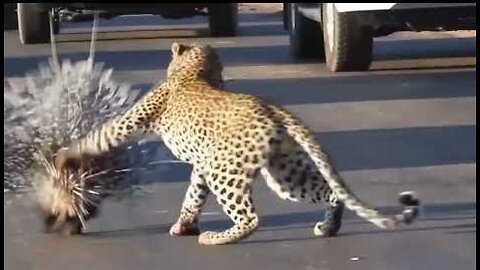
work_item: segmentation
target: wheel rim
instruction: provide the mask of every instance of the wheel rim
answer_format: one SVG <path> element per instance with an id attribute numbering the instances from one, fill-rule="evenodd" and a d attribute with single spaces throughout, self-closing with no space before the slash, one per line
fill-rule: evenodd
<path id="1" fill-rule="evenodd" d="M 330 51 L 333 51 L 334 43 L 334 14 L 333 16 L 334 10 L 334 4 L 332 3 L 327 3 L 326 6 L 326 15 L 325 13 L 326 19 L 326 32 L 328 39 L 328 44 Z"/>
<path id="2" fill-rule="evenodd" d="M 293 4 L 290 4 L 290 19 L 291 29 L 292 31 L 295 30 L 296 26 L 296 19 L 295 4 L 291 3 Z"/>

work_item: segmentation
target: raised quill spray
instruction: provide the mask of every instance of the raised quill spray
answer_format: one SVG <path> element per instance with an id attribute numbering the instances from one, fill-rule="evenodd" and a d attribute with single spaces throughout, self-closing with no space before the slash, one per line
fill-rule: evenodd
<path id="1" fill-rule="evenodd" d="M 132 184 L 128 179 L 128 172 L 147 166 L 146 159 L 134 168 L 128 161 L 128 152 L 131 147 L 121 147 L 112 151 L 108 156 L 99 157 L 102 165 L 87 172 L 66 174 L 62 179 L 53 163 L 54 155 L 60 147 L 68 146 L 70 140 L 81 137 L 109 119 L 131 107 L 136 99 L 128 85 L 117 84 L 111 77 L 113 69 L 104 70 L 102 63 L 94 63 L 95 45 L 98 15 L 94 17 L 89 56 L 86 61 L 71 62 L 67 60 L 59 61 L 53 31 L 51 26 L 51 36 L 52 56 L 47 65 L 40 65 L 39 70 L 15 81 L 7 80 L 5 84 L 4 99 L 4 189 L 26 190 L 33 185 L 35 197 L 45 215 L 46 230 L 59 230 L 67 234 L 80 232 L 86 225 L 85 221 L 96 213 L 102 197 L 120 193 L 130 188 Z M 174 162 L 166 160 L 151 162 L 156 164 Z M 54 23 L 50 14 L 50 26 Z"/>

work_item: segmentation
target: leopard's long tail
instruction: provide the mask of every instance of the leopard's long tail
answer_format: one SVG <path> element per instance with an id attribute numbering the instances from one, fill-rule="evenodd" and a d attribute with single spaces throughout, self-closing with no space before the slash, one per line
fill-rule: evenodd
<path id="1" fill-rule="evenodd" d="M 418 216 L 419 212 L 420 201 L 415 196 L 414 192 L 404 192 L 400 193 L 399 202 L 406 207 L 400 214 L 392 215 L 386 215 L 381 213 L 360 200 L 347 186 L 329 162 L 327 155 L 316 142 L 312 133 L 309 129 L 304 126 L 301 122 L 286 111 L 276 106 L 270 106 L 274 113 L 279 119 L 287 132 L 310 156 L 326 181 L 341 201 L 343 201 L 347 208 L 353 211 L 359 216 L 369 221 L 379 227 L 387 229 L 392 229 L 410 223 Z"/>

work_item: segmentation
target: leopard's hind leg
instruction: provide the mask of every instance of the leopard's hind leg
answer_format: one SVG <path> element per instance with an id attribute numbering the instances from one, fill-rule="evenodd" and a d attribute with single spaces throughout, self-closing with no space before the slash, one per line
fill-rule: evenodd
<path id="1" fill-rule="evenodd" d="M 251 234 L 258 227 L 258 218 L 253 203 L 251 185 L 251 178 L 242 173 L 242 174 L 233 175 L 221 184 L 217 183 L 213 179 L 207 183 L 210 188 L 212 193 L 216 195 L 217 201 L 224 211 L 234 223 L 234 225 L 225 231 L 217 232 L 208 231 L 201 234 L 199 238 L 199 243 L 206 245 L 213 245 L 233 243 L 245 238 Z"/>
<path id="2" fill-rule="evenodd" d="M 336 196 L 318 171 L 313 162 L 308 155 L 299 145 L 287 138 L 285 143 L 289 146 L 285 147 L 280 146 L 271 157 L 267 165 L 261 169 L 261 174 L 265 178 L 267 185 L 279 195 L 283 199 L 313 203 L 325 203 L 326 207 L 323 221 L 318 222 L 313 229 L 316 236 L 325 237 L 335 236 L 340 228 L 344 205 Z"/>
<path id="3" fill-rule="evenodd" d="M 236 242 L 245 238 L 252 234 L 258 226 L 259 221 L 255 209 L 252 197 L 252 183 L 258 174 L 260 168 L 265 162 L 265 158 L 254 150 L 249 152 L 239 149 L 235 151 L 228 150 L 219 150 L 214 152 L 206 175 L 206 182 L 211 191 L 216 197 L 217 201 L 224 211 L 230 218 L 235 225 L 224 231 L 218 232 L 204 232 L 199 237 L 199 243 L 206 245 L 214 245 L 232 243 Z M 216 148 L 224 149 L 224 144 L 216 147 Z"/>

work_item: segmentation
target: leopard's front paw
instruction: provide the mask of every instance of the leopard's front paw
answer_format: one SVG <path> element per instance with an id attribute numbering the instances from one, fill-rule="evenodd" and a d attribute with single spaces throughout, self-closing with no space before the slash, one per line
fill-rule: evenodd
<path id="1" fill-rule="evenodd" d="M 199 238 L 198 239 L 199 244 L 204 245 L 216 245 L 218 241 L 218 233 L 210 231 L 206 231 L 206 232 L 200 234 Z"/>
<path id="2" fill-rule="evenodd" d="M 201 233 L 197 224 L 183 224 L 179 222 L 178 222 L 171 226 L 169 233 L 173 236 L 185 236 L 198 235 Z"/>
<path id="3" fill-rule="evenodd" d="M 221 245 L 234 243 L 239 241 L 241 238 L 231 235 L 220 232 L 207 231 L 205 232 L 200 234 L 199 238 L 198 239 L 199 244 L 204 245 Z"/>

